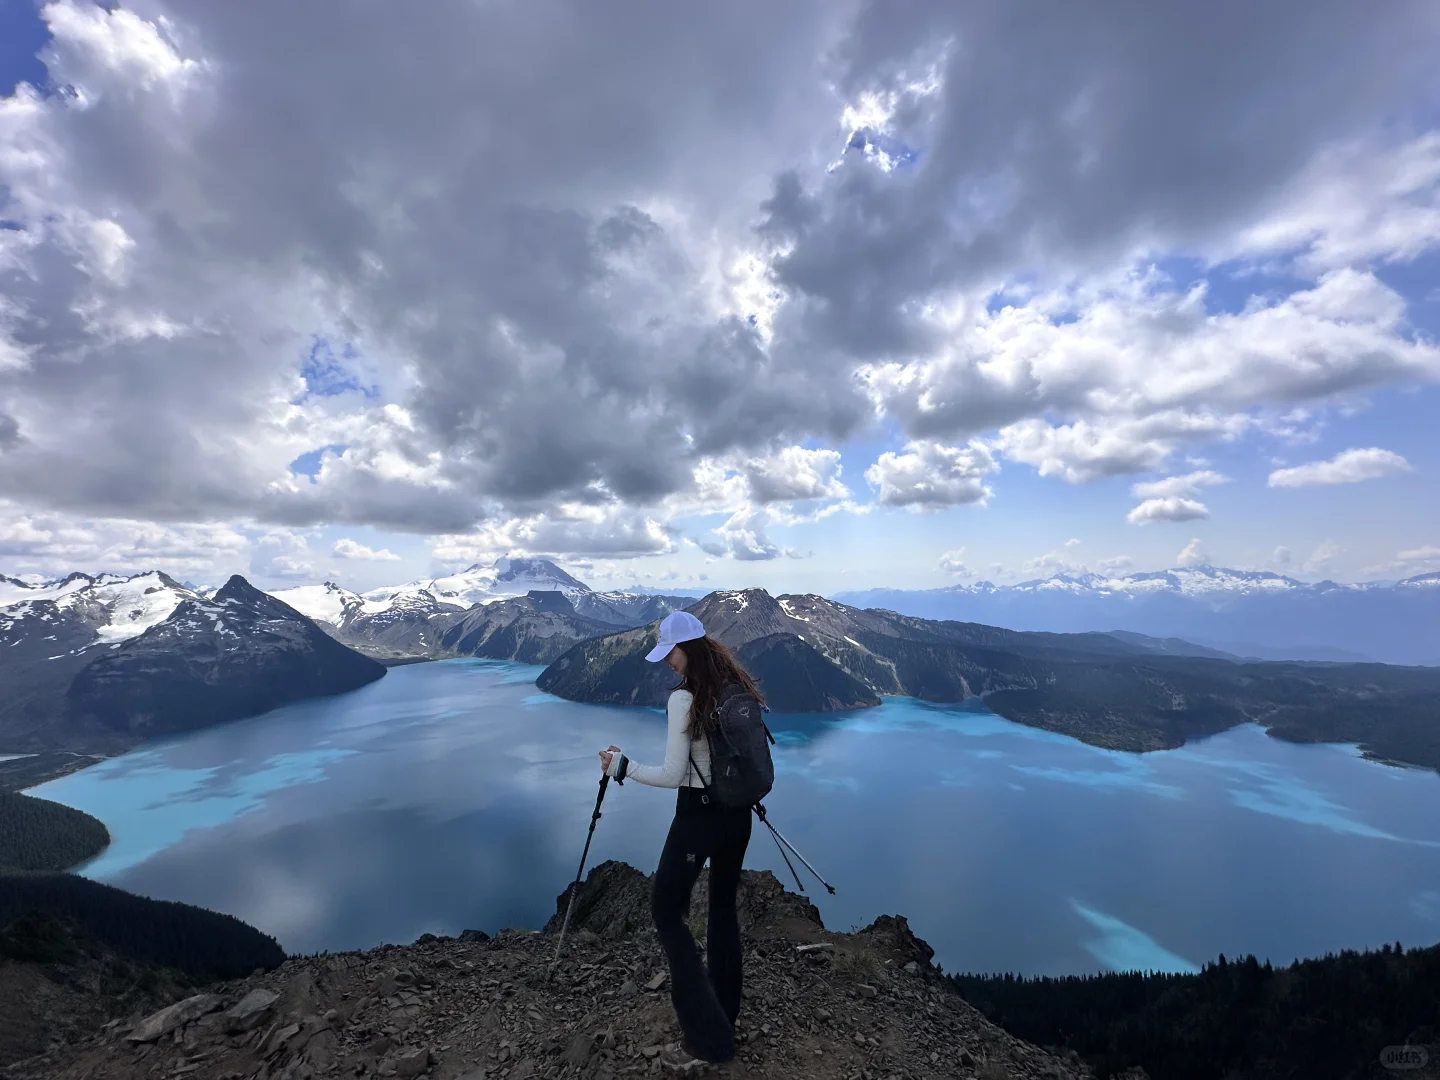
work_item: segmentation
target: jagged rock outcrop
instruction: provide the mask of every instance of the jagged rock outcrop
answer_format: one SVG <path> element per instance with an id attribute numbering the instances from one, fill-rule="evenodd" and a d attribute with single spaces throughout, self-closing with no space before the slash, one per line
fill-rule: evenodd
<path id="1" fill-rule="evenodd" d="M 164 1076 L 200 1080 L 304 1080 L 324 1076 L 426 1077 L 435 1080 L 585 1080 L 661 1074 L 660 1051 L 679 1038 L 662 958 L 648 916 L 649 878 L 622 863 L 602 863 L 587 876 L 557 965 L 557 933 L 506 929 L 487 941 L 426 936 L 414 945 L 291 959 L 273 972 L 192 991 L 164 1018 L 135 1013 L 79 1042 L 12 1065 L 8 1080 L 138 1080 Z M 1011 1078 L 1081 1078 L 1090 1075 L 1072 1059 L 1058 1058 L 1008 1035 L 953 992 L 928 962 L 928 950 L 900 917 L 883 917 L 855 935 L 827 931 L 809 901 L 786 892 L 769 872 L 745 872 L 739 901 L 745 954 L 745 991 L 737 1028 L 738 1058 L 706 1074 L 772 1080 Z M 156 1041 L 134 1041 L 179 1015 L 188 1018 Z M 691 923 L 704 926 L 704 875 L 691 911 Z M 557 897 L 557 928 L 570 892 Z"/>
<path id="2" fill-rule="evenodd" d="M 626 863 L 610 859 L 594 867 L 580 887 L 570 921 L 571 932 L 590 930 L 602 938 L 621 937 L 651 928 L 650 902 L 652 878 Z M 787 891 L 769 871 L 746 871 L 742 874 L 736 902 L 742 934 L 761 928 L 781 928 L 793 925 L 824 928 L 817 908 L 804 897 Z M 703 926 L 708 910 L 708 875 L 702 873 L 692 894 L 691 919 Z M 568 887 L 556 900 L 556 914 L 545 924 L 544 933 L 558 933 L 562 926 L 571 891 Z"/>

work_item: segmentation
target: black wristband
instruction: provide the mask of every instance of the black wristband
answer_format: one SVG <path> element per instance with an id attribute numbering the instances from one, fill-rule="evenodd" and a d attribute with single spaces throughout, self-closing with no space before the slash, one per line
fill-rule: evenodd
<path id="1" fill-rule="evenodd" d="M 617 782 L 622 782 L 626 775 L 628 768 L 628 758 L 622 752 L 620 755 L 620 763 L 616 771 L 616 778 Z"/>

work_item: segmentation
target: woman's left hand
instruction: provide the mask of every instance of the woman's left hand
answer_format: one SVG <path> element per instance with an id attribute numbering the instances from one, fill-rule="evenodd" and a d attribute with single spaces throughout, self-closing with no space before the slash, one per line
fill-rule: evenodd
<path id="1" fill-rule="evenodd" d="M 598 752 L 601 760 L 602 773 L 608 773 L 613 754 L 621 751 L 621 748 L 612 744 L 607 750 Z"/>

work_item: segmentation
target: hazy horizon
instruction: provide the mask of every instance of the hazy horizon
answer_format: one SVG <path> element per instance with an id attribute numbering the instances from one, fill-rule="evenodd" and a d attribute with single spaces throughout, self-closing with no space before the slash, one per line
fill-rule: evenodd
<path id="1" fill-rule="evenodd" d="M 1396 577 L 1345 581 L 1336 578 L 1283 573 L 1265 568 L 1223 567 L 1207 563 L 1198 563 L 1187 566 L 1156 567 L 1151 569 L 1129 568 L 1100 573 L 1098 577 L 1116 581 L 1145 576 L 1189 571 L 1206 572 L 1269 573 L 1307 586 L 1329 581 L 1343 585 L 1394 585 L 1408 579 Z M 287 581 L 266 591 L 281 592 L 288 588 L 334 584 L 348 591 L 361 594 L 389 587 L 422 583 L 476 569 L 488 569 L 490 564 L 474 563 L 458 568 L 439 568 L 433 573 L 410 580 L 387 580 L 383 585 L 352 589 L 341 576 Z M 97 579 L 108 574 L 125 578 L 155 571 L 154 567 L 143 570 L 73 570 L 51 575 L 32 573 L 7 574 L 0 568 L 0 575 L 34 585 L 56 583 L 75 571 Z M 961 582 L 945 583 L 935 588 L 989 585 L 1000 587 L 1029 584 L 1060 578 L 1074 578 L 1093 573 L 1082 568 L 1061 570 L 1029 578 L 1016 577 L 1013 581 L 997 582 L 981 577 Z M 776 589 L 763 585 L 703 581 L 694 585 L 675 584 L 679 592 L 701 595 L 713 591 L 740 591 L 757 587 L 776 594 Z M 664 583 L 650 584 L 634 582 L 629 586 L 592 586 L 578 570 L 571 575 L 597 591 L 625 591 L 629 588 L 665 592 Z M 849 584 L 830 593 L 884 591 L 899 588 L 884 581 L 869 585 Z M 177 579 L 182 584 L 201 589 L 216 589 L 229 577 L 216 580 Z M 563 560 L 538 556 L 564 570 Z M 796 591 L 780 586 L 779 593 Z M 1425 577 L 1429 574 L 1416 574 L 1409 577 Z"/>

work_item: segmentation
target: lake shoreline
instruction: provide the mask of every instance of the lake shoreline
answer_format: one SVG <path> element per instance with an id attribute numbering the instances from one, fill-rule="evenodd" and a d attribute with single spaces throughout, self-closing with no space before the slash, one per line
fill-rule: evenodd
<path id="1" fill-rule="evenodd" d="M 1246 951 L 1280 964 L 1332 950 L 1440 938 L 1440 835 L 1424 822 L 1440 816 L 1440 793 L 1427 769 L 1379 768 L 1354 744 L 1293 744 L 1250 722 L 1161 754 L 1115 751 L 999 716 L 978 699 L 946 704 L 888 695 L 879 707 L 829 714 L 772 714 L 777 784 L 766 804 L 779 828 L 840 891 L 816 901 L 835 926 L 905 910 L 951 970 L 1062 974 L 1143 966 L 1184 972 L 1203 956 Z M 529 925 L 538 899 L 572 869 L 594 801 L 593 748 L 613 741 L 649 761 L 663 748 L 663 719 L 649 706 L 582 705 L 534 691 L 535 664 L 462 659 L 402 667 L 356 694 L 299 703 L 260 717 L 157 740 L 33 792 L 91 814 L 111 829 L 113 846 L 77 873 L 136 892 L 224 910 L 275 935 L 289 952 L 353 948 L 478 925 Z M 670 818 L 665 792 L 611 787 L 596 853 L 651 866 Z M 1394 882 L 1386 891 L 1355 893 L 1344 880 L 1344 863 L 1353 856 Z M 284 903 L 246 868 L 266 865 L 303 903 Z M 759 838 L 747 865 L 788 873 L 767 839 Z M 874 874 L 859 874 L 855 846 L 880 853 Z"/>
<path id="2" fill-rule="evenodd" d="M 10 755 L 0 758 L 0 791 L 23 793 L 29 789 L 99 764 L 115 755 L 65 750 L 47 750 Z"/>

